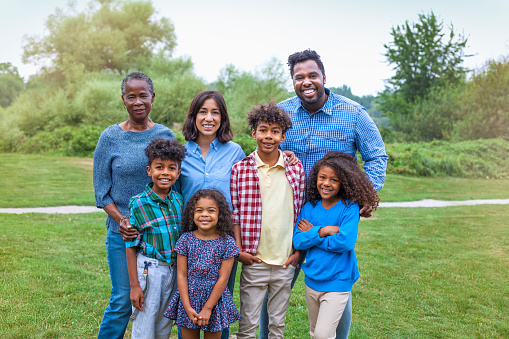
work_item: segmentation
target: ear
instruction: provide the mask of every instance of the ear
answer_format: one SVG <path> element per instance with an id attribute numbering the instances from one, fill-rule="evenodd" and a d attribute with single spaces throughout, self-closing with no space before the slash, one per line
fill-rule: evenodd
<path id="1" fill-rule="evenodd" d="M 252 135 L 253 139 L 257 140 L 256 139 L 256 130 L 252 129 L 251 132 L 252 130 Z"/>
<path id="2" fill-rule="evenodd" d="M 146 168 L 148 176 L 152 177 L 150 176 L 152 176 L 151 173 L 151 168 L 152 167 L 148 166 Z"/>
<path id="3" fill-rule="evenodd" d="M 326 81 L 326 77 L 324 73 L 323 78 L 323 82 L 325 85 Z"/>
<path id="4" fill-rule="evenodd" d="M 153 93 L 152 96 L 151 103 L 153 104 L 154 103 L 155 95 L 157 94 Z"/>
<path id="5" fill-rule="evenodd" d="M 284 132 L 283 131 L 282 136 L 280 143 L 284 142 L 284 141 L 286 137 L 286 132 Z"/>
<path id="6" fill-rule="evenodd" d="M 179 177 L 181 173 L 181 169 L 179 169 L 176 176 L 175 180 L 177 180 Z"/>

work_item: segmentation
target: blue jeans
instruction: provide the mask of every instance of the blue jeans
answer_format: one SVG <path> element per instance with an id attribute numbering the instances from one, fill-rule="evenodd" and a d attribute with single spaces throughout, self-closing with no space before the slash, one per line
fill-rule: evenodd
<path id="1" fill-rule="evenodd" d="M 233 297 L 233 293 L 235 284 L 236 274 L 238 264 L 239 263 L 235 260 L 231 271 L 227 285 L 227 287 Z M 221 336 L 221 339 L 228 339 L 229 337 L 229 327 L 225 329 L 224 329 Z M 178 339 L 182 339 L 182 336 L 180 326 L 178 326 Z"/>
<path id="2" fill-rule="evenodd" d="M 112 287 L 109 303 L 105 310 L 100 327 L 98 338 L 103 339 L 119 339 L 123 338 L 131 313 L 130 289 L 129 278 L 127 267 L 125 242 L 119 233 L 114 233 L 108 230 L 106 240 L 106 247 L 110 276 Z"/>
<path id="3" fill-rule="evenodd" d="M 351 323 L 352 313 L 352 293 L 350 293 L 350 297 L 348 301 L 340 321 L 336 330 L 336 339 L 347 339 Z M 268 295 L 266 292 L 264 299 L 260 316 L 259 335 L 259 339 L 268 339 L 269 330 L 268 329 L 268 316 L 267 307 Z M 300 266 L 295 271 L 294 278 L 291 285 L 293 289 L 293 287 L 297 279 L 301 269 Z M 304 258 L 301 258 L 301 262 L 302 262 Z"/>

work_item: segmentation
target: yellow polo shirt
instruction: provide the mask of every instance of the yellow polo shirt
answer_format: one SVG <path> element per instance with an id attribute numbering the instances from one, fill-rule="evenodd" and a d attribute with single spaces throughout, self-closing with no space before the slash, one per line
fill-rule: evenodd
<path id="1" fill-rule="evenodd" d="M 267 264 L 274 265 L 283 265 L 291 254 L 292 250 L 292 242 L 294 214 L 293 197 L 293 191 L 285 173 L 285 165 L 283 155 L 279 150 L 279 158 L 277 163 L 272 167 L 262 161 L 256 151 L 255 156 L 255 161 L 257 168 L 261 193 L 262 207 L 261 233 L 256 256 Z"/>

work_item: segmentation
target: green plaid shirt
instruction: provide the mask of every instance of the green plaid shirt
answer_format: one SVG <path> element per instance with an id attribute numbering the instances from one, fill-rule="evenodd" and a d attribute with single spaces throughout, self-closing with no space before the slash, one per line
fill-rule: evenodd
<path id="1" fill-rule="evenodd" d="M 171 263 L 176 263 L 176 254 L 174 247 L 181 233 L 181 216 L 184 204 L 182 195 L 171 190 L 164 201 L 152 190 L 153 183 L 150 183 L 146 186 L 145 191 L 131 198 L 129 205 L 131 226 L 137 229 L 140 233 L 136 238 L 130 241 L 126 241 L 126 247 L 136 247 L 137 251 L 148 257 Z"/>

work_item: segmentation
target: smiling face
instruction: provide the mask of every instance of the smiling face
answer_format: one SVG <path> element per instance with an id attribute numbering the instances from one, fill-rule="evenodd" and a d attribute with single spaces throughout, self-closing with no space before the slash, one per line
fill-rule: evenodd
<path id="1" fill-rule="evenodd" d="M 331 206 L 338 202 L 340 199 L 338 195 L 341 186 L 339 178 L 333 169 L 327 166 L 322 166 L 318 172 L 317 177 L 317 188 L 320 195 L 322 199 L 322 205 L 327 206 Z"/>
<path id="2" fill-rule="evenodd" d="M 304 107 L 311 113 L 313 113 L 320 109 L 326 103 L 328 96 L 326 95 L 324 86 L 326 78 L 314 60 L 307 60 L 302 62 L 295 64 L 293 71 L 293 79 L 292 77 L 295 93 L 300 99 Z"/>
<path id="3" fill-rule="evenodd" d="M 203 102 L 203 104 L 197 113 L 196 118 L 196 126 L 199 133 L 199 137 L 209 137 L 213 139 L 216 137 L 217 132 L 220 127 L 221 121 L 221 113 L 219 108 L 215 100 L 210 98 Z"/>
<path id="4" fill-rule="evenodd" d="M 130 118 L 134 121 L 138 123 L 144 123 L 148 118 L 155 95 L 150 93 L 149 87 L 146 81 L 142 79 L 130 79 L 126 84 L 125 89 L 125 93 L 122 97 L 125 106 L 129 114 Z"/>
<path id="5" fill-rule="evenodd" d="M 218 222 L 219 211 L 218 206 L 215 200 L 211 198 L 207 197 L 201 197 L 196 203 L 194 211 L 194 216 L 193 220 L 198 229 L 197 231 L 202 235 L 215 235 L 217 232 L 216 226 Z"/>
<path id="6" fill-rule="evenodd" d="M 154 184 L 152 188 L 155 193 L 164 200 L 168 194 L 172 185 L 175 183 L 179 176 L 181 171 L 180 171 L 178 162 L 174 160 L 163 160 L 159 158 L 155 158 L 152 162 L 150 166 L 147 166 L 147 174 L 151 177 Z"/>
<path id="7" fill-rule="evenodd" d="M 260 152 L 266 155 L 274 154 L 274 152 L 278 152 L 278 148 L 279 144 L 285 140 L 285 135 L 282 130 L 281 125 L 275 122 L 271 124 L 264 121 L 260 121 L 257 126 L 256 131 L 252 131 L 252 137 L 256 140 L 258 148 L 258 152 L 261 157 Z"/>

